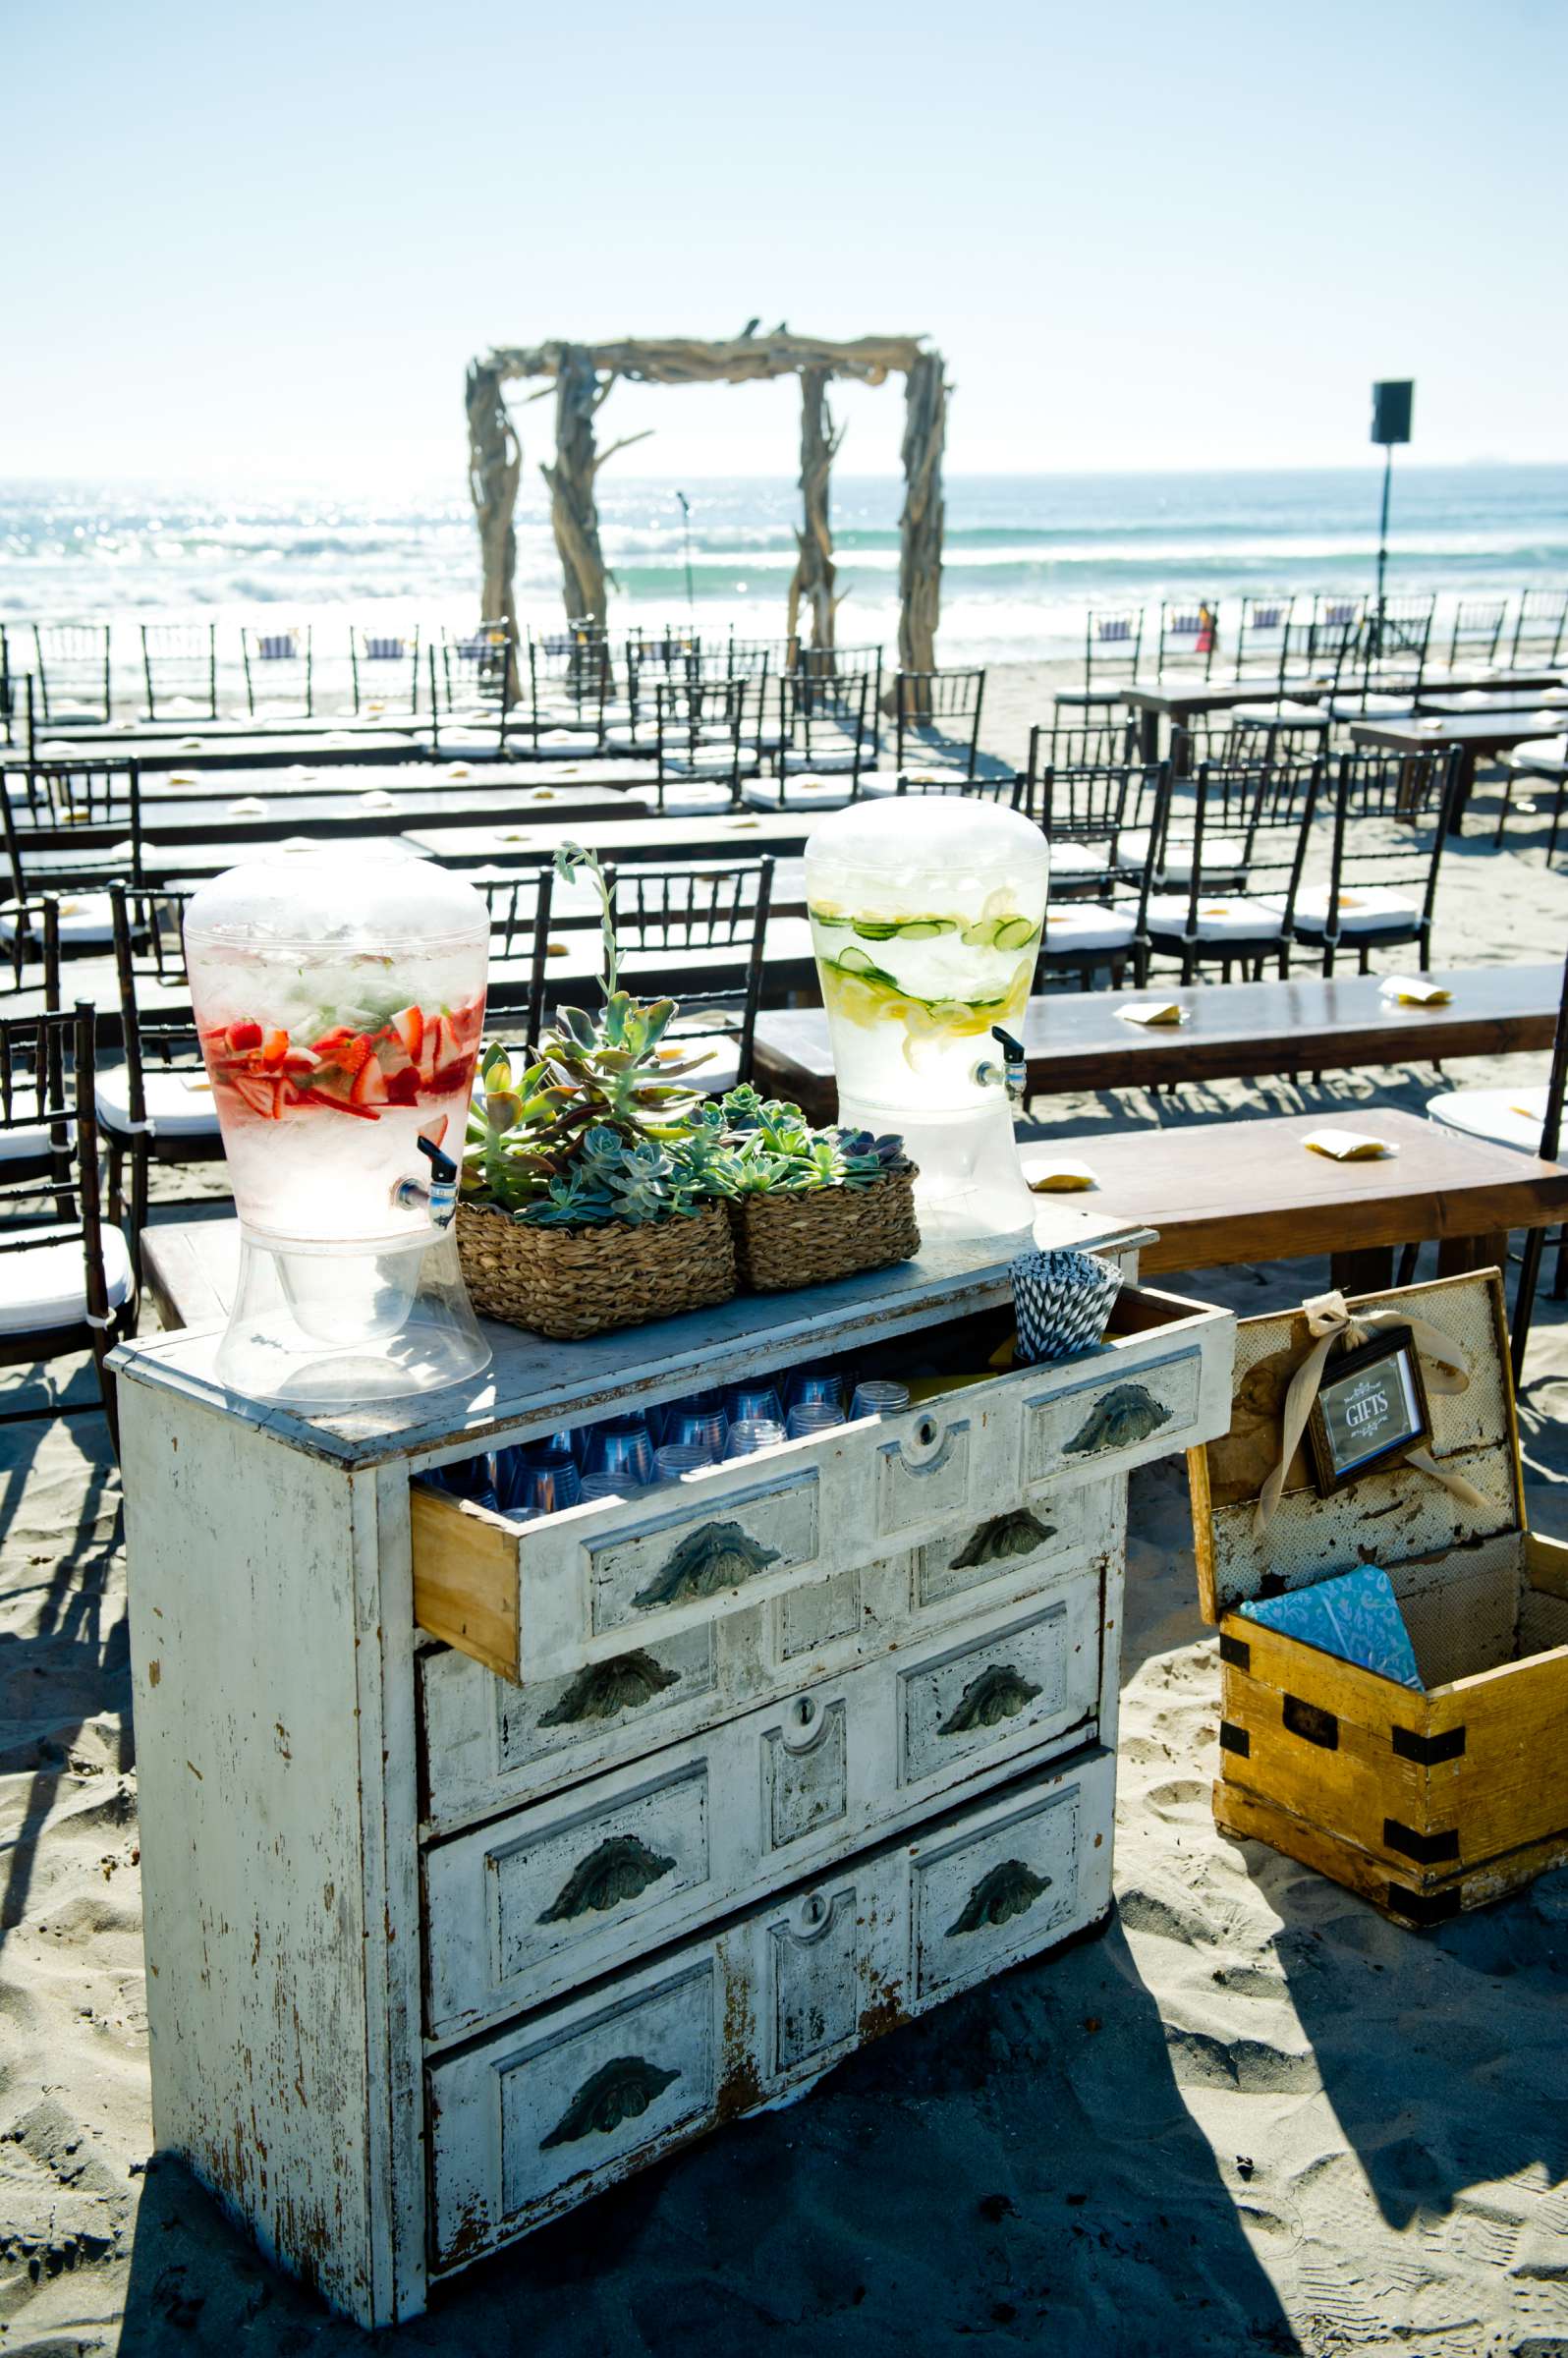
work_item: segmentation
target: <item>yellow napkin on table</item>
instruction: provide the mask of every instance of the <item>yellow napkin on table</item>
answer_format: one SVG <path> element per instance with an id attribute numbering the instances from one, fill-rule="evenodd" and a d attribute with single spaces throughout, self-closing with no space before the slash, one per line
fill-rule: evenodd
<path id="1" fill-rule="evenodd" d="M 555 799 L 554 790 L 547 788 L 534 789 L 532 798 L 536 801 L 542 800 Z"/>
<path id="2" fill-rule="evenodd" d="M 450 779 L 467 779 L 471 774 L 470 765 L 459 761 L 455 761 L 447 765 L 445 774 Z"/>
<path id="3" fill-rule="evenodd" d="M 397 807 L 395 798 L 384 789 L 371 789 L 362 792 L 362 802 L 366 809 L 383 812 L 395 811 Z"/>
<path id="4" fill-rule="evenodd" d="M 202 782 L 197 772 L 175 771 L 168 774 L 166 782 L 171 789 L 197 786 Z"/>
<path id="5" fill-rule="evenodd" d="M 1379 996 L 1399 1004 L 1425 1007 L 1445 1005 L 1451 1002 L 1452 994 L 1448 988 L 1423 978 L 1390 975 L 1382 982 Z"/>
<path id="6" fill-rule="evenodd" d="M 211 1094 L 213 1084 L 205 1074 L 189 1073 L 181 1076 L 182 1085 L 190 1094 Z"/>
<path id="7" fill-rule="evenodd" d="M 1148 1027 L 1163 1026 L 1176 1027 L 1190 1020 L 1190 1010 L 1179 1002 L 1150 1002 L 1125 1003 L 1116 1011 L 1122 1020 Z"/>
<path id="8" fill-rule="evenodd" d="M 242 797 L 227 805 L 230 815 L 245 817 L 265 815 L 266 806 L 261 799 L 254 797 Z"/>
<path id="9" fill-rule="evenodd" d="M 1032 1160 L 1026 1167 L 1026 1181 L 1032 1193 L 1077 1192 L 1097 1188 L 1097 1176 L 1089 1164 L 1075 1158 L 1060 1156 L 1047 1156 Z"/>
<path id="10" fill-rule="evenodd" d="M 1325 1126 L 1306 1135 L 1301 1143 L 1309 1150 L 1338 1161 L 1368 1160 L 1396 1155 L 1399 1151 L 1397 1145 L 1372 1135 Z"/>

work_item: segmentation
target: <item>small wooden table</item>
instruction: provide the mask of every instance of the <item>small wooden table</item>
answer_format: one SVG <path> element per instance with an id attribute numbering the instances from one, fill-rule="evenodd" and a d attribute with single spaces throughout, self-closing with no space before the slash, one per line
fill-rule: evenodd
<path id="1" fill-rule="evenodd" d="M 1515 709 L 1511 710 L 1397 719 L 1351 721 L 1350 734 L 1353 744 L 1371 749 L 1414 755 L 1459 747 L 1461 753 L 1460 775 L 1450 830 L 1459 834 L 1474 785 L 1477 759 L 1494 757 L 1534 737 L 1563 733 L 1563 711 Z"/>
<path id="2" fill-rule="evenodd" d="M 1441 1272 L 1506 1263 L 1507 1237 L 1513 1229 L 1553 1226 L 1568 1217 L 1568 1168 L 1456 1133 L 1396 1107 L 1349 1108 L 1342 1118 L 1302 1115 L 1053 1139 L 1047 1148 L 1024 1149 L 1024 1168 L 1066 1151 L 1087 1162 L 1098 1181 L 1096 1189 L 1072 1199 L 1120 1219 L 1157 1230 L 1140 1264 L 1148 1273 L 1327 1255 L 1336 1286 L 1364 1291 L 1390 1283 L 1395 1247 L 1436 1240 Z M 1305 1150 L 1301 1140 L 1326 1124 L 1377 1135 L 1400 1149 L 1396 1158 L 1342 1163 Z"/>
<path id="3" fill-rule="evenodd" d="M 608 866 L 633 862 L 680 862 L 696 859 L 748 861 L 764 855 L 799 855 L 821 814 L 810 812 L 761 813 L 725 811 L 688 817 L 650 815 L 630 799 L 623 807 L 627 815 L 576 825 L 543 818 L 506 826 L 455 826 L 421 823 L 407 830 L 405 839 L 416 849 L 454 869 L 494 864 L 510 867 L 549 859 L 569 839 L 596 852 Z"/>
<path id="4" fill-rule="evenodd" d="M 1031 1094 L 1151 1086 L 1163 1081 L 1204 1081 L 1545 1049 L 1552 1043 L 1563 974 L 1557 966 L 1508 966 L 1444 972 L 1430 977 L 1453 992 L 1448 1006 L 1422 1009 L 1383 1000 L 1379 976 L 1204 985 L 1174 993 L 1192 1012 L 1181 1028 L 1148 1028 L 1128 1023 L 1117 1012 L 1129 999 L 1118 992 L 1053 992 L 1032 999 L 1024 1026 Z M 763 1093 L 795 1098 L 818 1123 L 835 1119 L 837 1099 L 826 1016 L 819 1007 L 771 1011 L 759 1017 L 756 1037 L 756 1080 Z"/>

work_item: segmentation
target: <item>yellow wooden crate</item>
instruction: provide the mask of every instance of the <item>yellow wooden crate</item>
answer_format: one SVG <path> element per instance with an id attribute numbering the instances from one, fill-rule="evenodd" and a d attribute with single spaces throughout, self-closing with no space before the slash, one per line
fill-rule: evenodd
<path id="1" fill-rule="evenodd" d="M 1230 1434 L 1189 1452 L 1201 1608 L 1220 1630 L 1223 1700 L 1215 1820 L 1226 1832 L 1258 1838 L 1359 1891 L 1395 1920 L 1423 1927 L 1509 1892 L 1568 1857 L 1568 1550 L 1528 1531 L 1501 1279 L 1494 1269 L 1355 1298 L 1351 1307 L 1408 1312 L 1455 1337 L 1472 1370 L 1465 1392 L 1431 1394 L 1433 1459 L 1463 1474 L 1486 1501 L 1474 1508 L 1413 1467 L 1372 1470 L 1328 1499 L 1317 1494 L 1304 1446 L 1290 1465 L 1278 1509 L 1261 1537 L 1253 1530 L 1258 1489 L 1278 1456 L 1284 1391 L 1313 1339 L 1299 1311 L 1240 1322 Z M 1399 1600 L 1427 1691 L 1415 1691 L 1242 1615 L 1240 1605 L 1369 1564 L 1386 1570 Z"/>

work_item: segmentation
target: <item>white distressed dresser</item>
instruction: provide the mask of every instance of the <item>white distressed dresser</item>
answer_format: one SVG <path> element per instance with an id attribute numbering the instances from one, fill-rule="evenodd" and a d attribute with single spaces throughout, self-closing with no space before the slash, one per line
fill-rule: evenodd
<path id="1" fill-rule="evenodd" d="M 1008 1324 L 1006 1262 L 985 1246 L 935 1252 L 881 1274 L 565 1346 L 494 1327 L 495 1362 L 481 1381 L 370 1417 L 307 1417 L 229 1396 L 210 1377 L 215 1336 L 188 1331 L 119 1353 L 155 2131 L 251 2226 L 266 2250 L 365 2326 L 417 2315 L 431 2284 L 685 2141 L 804 2088 L 863 2042 L 1107 1914 L 1127 1469 L 1219 1433 L 1228 1419 L 1234 1324 L 1226 1313 L 1127 1285 L 1104 1346 L 1062 1365 L 987 1376 L 887 1420 L 864 1420 L 644 1492 L 522 1525 L 410 1479 L 478 1449 L 840 1352 L 973 1376 Z M 1043 1215 L 1063 1241 L 1136 1249 L 1065 1207 Z"/>

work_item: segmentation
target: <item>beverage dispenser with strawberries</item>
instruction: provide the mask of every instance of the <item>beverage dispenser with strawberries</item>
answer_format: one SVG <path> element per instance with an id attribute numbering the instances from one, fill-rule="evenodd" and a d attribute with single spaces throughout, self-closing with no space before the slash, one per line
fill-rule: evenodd
<path id="1" fill-rule="evenodd" d="M 330 846 L 278 849 L 205 883 L 191 897 L 184 930 L 193 1000 L 241 1224 L 242 1267 L 217 1372 L 234 1389 L 306 1407 L 364 1404 L 441 1385 L 481 1371 L 490 1358 L 463 1287 L 452 1224 L 464 1130 L 485 1007 L 488 915 L 483 899 L 457 877 L 398 850 L 356 845 L 349 856 Z"/>

